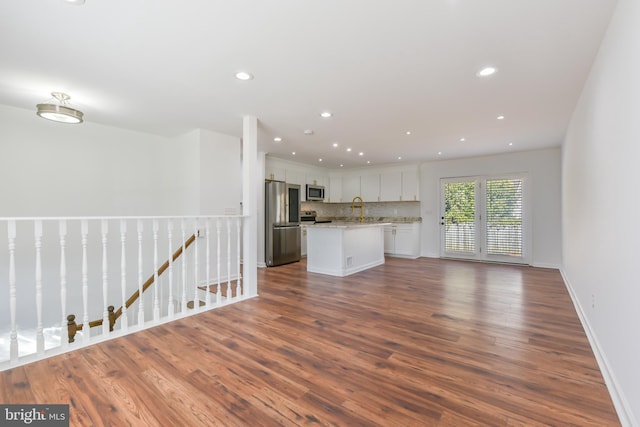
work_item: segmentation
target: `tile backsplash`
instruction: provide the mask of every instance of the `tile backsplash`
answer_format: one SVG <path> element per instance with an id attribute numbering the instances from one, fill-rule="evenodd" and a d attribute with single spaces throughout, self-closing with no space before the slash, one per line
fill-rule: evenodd
<path id="1" fill-rule="evenodd" d="M 364 202 L 365 210 L 364 216 L 369 217 L 420 217 L 420 201 L 408 201 L 406 202 Z M 318 217 L 348 217 L 352 216 L 357 217 L 359 214 L 359 209 L 352 213 L 351 203 L 334 203 L 312 202 L 302 202 L 301 207 L 302 210 L 311 210 L 316 211 Z"/>

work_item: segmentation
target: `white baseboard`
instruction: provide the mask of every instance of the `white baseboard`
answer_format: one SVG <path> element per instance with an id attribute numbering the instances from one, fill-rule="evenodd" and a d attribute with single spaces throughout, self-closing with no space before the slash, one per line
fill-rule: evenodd
<path id="1" fill-rule="evenodd" d="M 591 326 L 568 278 L 565 273 L 564 269 L 560 266 L 560 272 L 586 334 L 597 361 L 599 367 L 621 423 L 625 427 L 631 427 L 640 425 L 635 418 L 630 405 L 623 393 L 616 378 Z"/>
<path id="2" fill-rule="evenodd" d="M 561 269 L 561 266 L 557 264 L 553 263 L 546 263 L 532 262 L 531 266 L 534 267 L 542 268 L 557 269 Z"/>

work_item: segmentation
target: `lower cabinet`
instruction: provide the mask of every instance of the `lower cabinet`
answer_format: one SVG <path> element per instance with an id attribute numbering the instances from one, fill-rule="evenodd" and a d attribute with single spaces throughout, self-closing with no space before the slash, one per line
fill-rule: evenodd
<path id="1" fill-rule="evenodd" d="M 306 258 L 307 254 L 307 226 L 305 225 L 301 225 L 301 256 Z"/>
<path id="2" fill-rule="evenodd" d="M 384 228 L 384 251 L 386 255 L 411 258 L 418 258 L 420 255 L 420 222 L 412 223 L 392 224 Z"/>

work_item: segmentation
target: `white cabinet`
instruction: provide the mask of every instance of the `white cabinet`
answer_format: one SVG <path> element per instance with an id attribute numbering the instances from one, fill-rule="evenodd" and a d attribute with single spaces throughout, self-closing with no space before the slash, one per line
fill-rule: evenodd
<path id="1" fill-rule="evenodd" d="M 342 177 L 337 177 L 331 176 L 333 177 L 329 177 L 329 193 L 328 202 L 337 203 L 342 202 L 343 188 L 343 182 Z"/>
<path id="2" fill-rule="evenodd" d="M 418 258 L 420 255 L 420 223 L 399 224 L 393 224 L 390 226 L 385 226 L 384 239 L 385 237 L 384 247 L 385 254 L 392 256 L 411 258 Z"/>
<path id="3" fill-rule="evenodd" d="M 417 171 L 402 171 L 402 201 L 419 201 L 418 175 Z"/>
<path id="4" fill-rule="evenodd" d="M 305 225 L 301 225 L 301 256 L 306 257 L 307 253 L 307 226 Z"/>
<path id="5" fill-rule="evenodd" d="M 360 176 L 352 175 L 343 176 L 342 195 L 342 200 L 345 202 L 351 202 L 355 196 L 361 196 L 360 180 Z"/>
<path id="6" fill-rule="evenodd" d="M 271 166 L 267 166 L 265 172 L 265 179 L 271 180 L 286 181 L 286 170 L 283 168 L 275 167 Z"/>
<path id="7" fill-rule="evenodd" d="M 380 201 L 380 174 L 372 174 L 370 175 L 361 175 L 361 196 L 365 202 L 376 202 Z"/>
<path id="8" fill-rule="evenodd" d="M 395 230 L 392 225 L 384 226 L 384 254 L 392 254 L 395 250 Z"/>
<path id="9" fill-rule="evenodd" d="M 317 174 L 307 174 L 306 177 L 306 184 L 321 186 L 325 186 L 325 177 Z"/>
<path id="10" fill-rule="evenodd" d="M 402 200 L 402 188 L 403 178 L 402 180 L 403 173 L 399 171 L 395 172 L 385 172 L 380 175 L 380 201 L 398 201 Z"/>
<path id="11" fill-rule="evenodd" d="M 302 189 L 305 185 L 305 174 L 301 172 L 289 170 L 286 170 L 286 180 L 285 180 L 287 183 L 300 185 Z"/>

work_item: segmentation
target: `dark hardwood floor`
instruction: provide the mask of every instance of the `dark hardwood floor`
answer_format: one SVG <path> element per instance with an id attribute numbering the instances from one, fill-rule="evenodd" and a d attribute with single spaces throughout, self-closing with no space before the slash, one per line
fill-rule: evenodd
<path id="1" fill-rule="evenodd" d="M 560 275 L 556 270 L 431 259 L 408 260 L 388 258 L 385 265 L 341 279 L 306 272 L 304 262 L 259 271 L 259 297 L 53 358 L 0 373 L 0 403 L 70 403 L 71 425 L 195 426 L 204 425 L 243 426 L 314 425 L 363 426 L 614 426 L 620 424 L 586 337 Z"/>

